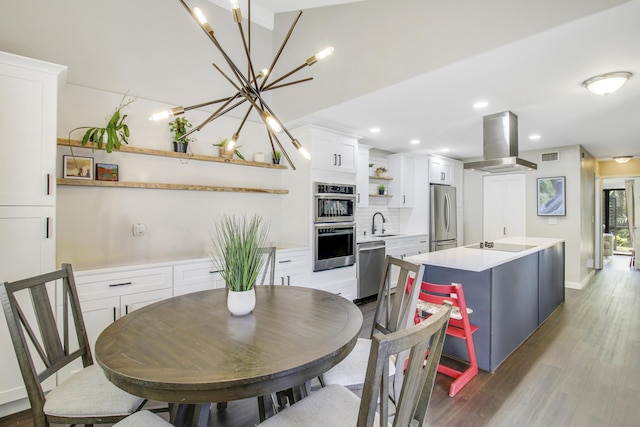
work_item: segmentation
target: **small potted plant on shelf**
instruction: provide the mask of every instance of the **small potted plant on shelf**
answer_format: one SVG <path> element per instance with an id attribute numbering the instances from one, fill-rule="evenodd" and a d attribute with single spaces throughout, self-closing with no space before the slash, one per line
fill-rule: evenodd
<path id="1" fill-rule="evenodd" d="M 260 215 L 256 214 L 249 218 L 245 215 L 240 216 L 224 214 L 213 222 L 210 232 L 213 250 L 210 254 L 213 265 L 219 271 L 229 290 L 227 300 L 228 309 L 233 315 L 240 316 L 249 314 L 255 306 L 255 284 L 264 262 L 264 257 L 261 249 L 267 246 L 267 238 L 269 230 L 269 224 L 265 223 Z"/>
<path id="2" fill-rule="evenodd" d="M 137 99 L 133 98 L 126 101 L 127 93 L 125 93 L 119 105 L 108 121 L 105 127 L 89 127 L 85 126 L 72 129 L 68 135 L 69 144 L 71 147 L 71 133 L 77 130 L 86 130 L 81 141 L 83 147 L 87 145 L 95 146 L 100 150 L 106 144 L 105 148 L 107 153 L 111 153 L 114 149 L 119 150 L 122 143 L 127 144 L 130 133 L 128 125 L 124 123 L 127 116 L 121 111 Z"/>
<path id="3" fill-rule="evenodd" d="M 386 188 L 384 184 L 383 186 L 382 184 L 378 186 L 378 194 L 380 195 L 384 195 L 385 193 Z"/>
<path id="4" fill-rule="evenodd" d="M 273 151 L 272 156 L 273 164 L 280 164 L 282 154 L 281 151 L 276 151 Z"/>
<path id="5" fill-rule="evenodd" d="M 193 125 L 184 117 L 177 117 L 168 123 L 171 132 L 173 132 L 173 139 L 174 151 L 176 152 L 187 153 L 188 143 L 196 140 L 184 136 Z"/>
<path id="6" fill-rule="evenodd" d="M 381 166 L 379 167 L 377 167 L 375 171 L 377 176 L 382 178 L 387 171 L 387 170 L 385 167 Z"/>
<path id="7" fill-rule="evenodd" d="M 228 139 L 225 138 L 216 143 L 211 144 L 215 147 L 218 147 L 219 156 L 225 158 L 232 159 L 234 153 L 240 160 L 245 160 L 245 158 L 238 149 L 243 146 L 236 146 L 231 152 L 226 149 Z"/>

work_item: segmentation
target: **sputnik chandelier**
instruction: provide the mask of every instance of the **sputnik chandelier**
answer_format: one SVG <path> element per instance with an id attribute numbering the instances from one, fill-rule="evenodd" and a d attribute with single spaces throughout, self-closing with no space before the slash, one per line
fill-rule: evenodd
<path id="1" fill-rule="evenodd" d="M 208 118 L 181 137 L 186 138 L 193 133 L 200 130 L 209 123 L 245 103 L 250 104 L 237 130 L 227 142 L 224 148 L 227 152 L 232 152 L 238 140 L 242 129 L 250 113 L 254 110 L 266 126 L 272 152 L 276 152 L 275 143 L 294 171 L 295 166 L 278 138 L 277 134 L 283 132 L 290 138 L 292 144 L 304 158 L 310 159 L 310 154 L 291 134 L 278 118 L 263 98 L 263 93 L 269 91 L 312 80 L 308 78 L 292 81 L 285 81 L 291 76 L 304 68 L 312 65 L 334 52 L 332 47 L 327 48 L 309 58 L 301 65 L 268 83 L 269 78 L 303 11 L 299 11 L 272 62 L 269 68 L 256 72 L 252 61 L 250 48 L 251 40 L 251 0 L 248 1 L 248 12 L 247 37 L 242 25 L 243 17 L 237 0 L 231 0 L 231 9 L 233 18 L 238 27 L 247 60 L 247 70 L 244 74 L 227 54 L 216 38 L 213 30 L 201 10 L 195 6 L 192 10 L 183 0 L 179 0 L 184 7 L 207 35 L 221 54 L 229 70 L 230 74 L 214 63 L 211 65 L 235 88 L 235 95 L 186 107 L 178 106 L 152 116 L 150 120 L 160 120 L 184 114 L 186 111 L 216 104 L 222 104 Z"/>

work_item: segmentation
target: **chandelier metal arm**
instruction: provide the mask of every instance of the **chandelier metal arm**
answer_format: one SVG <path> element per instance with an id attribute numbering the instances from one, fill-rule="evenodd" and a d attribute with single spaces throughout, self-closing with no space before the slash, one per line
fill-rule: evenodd
<path id="1" fill-rule="evenodd" d="M 313 80 L 313 77 L 310 77 L 303 79 L 274 86 L 270 85 L 266 88 L 263 91 L 263 92 L 277 89 L 292 85 L 293 85 Z"/>
<path id="2" fill-rule="evenodd" d="M 183 139 L 187 137 L 197 131 L 199 131 L 210 122 L 232 110 L 247 101 L 244 98 L 232 106 L 226 109 L 223 109 L 233 101 L 233 100 L 238 98 L 240 94 L 237 94 L 233 97 L 232 97 L 220 107 L 199 125 L 187 132 L 182 136 L 178 139 Z"/>
<path id="3" fill-rule="evenodd" d="M 265 87 L 266 83 L 280 56 L 296 26 L 303 12 L 300 10 L 292 23 L 288 32 L 283 41 L 268 70 L 269 71 L 267 75 L 263 81 L 260 87 L 261 91 Z"/>
<path id="4" fill-rule="evenodd" d="M 271 137 L 273 137 L 273 138 L 280 149 L 283 155 L 286 159 L 289 164 L 292 168 L 292 170 L 296 170 L 296 168 L 287 152 L 285 150 L 277 137 L 277 136 L 267 125 L 267 130 Z"/>
<path id="5" fill-rule="evenodd" d="M 263 86 L 262 90 L 266 90 L 283 80 L 297 72 L 309 65 L 306 63 L 304 63 L 282 76 L 277 79 L 269 84 L 270 85 Z"/>
<path id="6" fill-rule="evenodd" d="M 258 88 L 256 75 L 251 58 L 250 53 L 250 44 L 250 38 L 248 42 L 245 36 L 242 26 L 240 22 L 238 22 L 238 26 L 242 41 L 247 60 L 248 66 L 248 73 L 253 81 L 256 85 L 256 89 Z M 249 82 L 246 83 L 249 84 Z"/>

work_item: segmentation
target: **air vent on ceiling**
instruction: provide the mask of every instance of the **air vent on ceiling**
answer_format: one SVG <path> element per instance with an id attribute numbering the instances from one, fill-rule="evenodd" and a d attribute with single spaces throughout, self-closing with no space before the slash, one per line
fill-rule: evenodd
<path id="1" fill-rule="evenodd" d="M 541 154 L 541 162 L 555 162 L 559 161 L 559 153 L 557 150 L 556 152 L 552 152 L 544 153 Z"/>

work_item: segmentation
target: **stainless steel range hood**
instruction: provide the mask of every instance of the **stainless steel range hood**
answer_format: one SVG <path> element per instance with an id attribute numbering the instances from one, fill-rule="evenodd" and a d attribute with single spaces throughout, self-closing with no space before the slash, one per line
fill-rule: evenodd
<path id="1" fill-rule="evenodd" d="M 484 160 L 473 162 L 464 163 L 464 169 L 481 171 L 495 173 L 518 172 L 537 169 L 537 165 L 533 163 L 518 157 L 518 131 L 517 116 L 508 110 L 503 112 L 485 116 L 483 122 L 483 154 Z"/>

